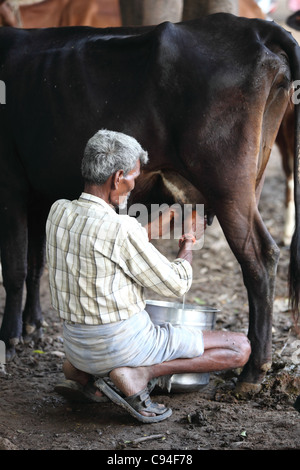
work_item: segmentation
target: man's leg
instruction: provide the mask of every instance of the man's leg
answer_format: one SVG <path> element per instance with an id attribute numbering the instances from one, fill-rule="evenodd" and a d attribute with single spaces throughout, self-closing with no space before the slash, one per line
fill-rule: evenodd
<path id="1" fill-rule="evenodd" d="M 251 351 L 249 342 L 247 338 L 244 334 L 219 331 L 203 331 L 204 353 L 200 356 L 190 359 L 177 359 L 150 366 L 132 367 L 123 367 L 114 369 L 110 374 L 110 378 L 119 389 L 127 396 L 133 395 L 144 389 L 152 378 L 167 375 L 186 373 L 202 373 L 232 369 L 243 366 L 248 360 Z M 73 380 L 85 386 L 92 377 L 90 374 L 76 369 L 67 359 L 64 364 L 63 369 L 66 379 Z M 102 396 L 101 392 L 97 389 L 96 394 Z"/>
<path id="2" fill-rule="evenodd" d="M 244 334 L 219 331 L 203 331 L 204 348 L 204 352 L 202 356 L 197 357 L 190 359 L 177 359 L 150 366 L 143 366 L 135 368 L 127 367 L 116 368 L 110 374 L 110 378 L 119 389 L 127 396 L 133 395 L 144 389 L 152 378 L 167 375 L 186 373 L 201 373 L 217 371 L 242 367 L 248 360 L 251 350 L 249 341 Z"/>

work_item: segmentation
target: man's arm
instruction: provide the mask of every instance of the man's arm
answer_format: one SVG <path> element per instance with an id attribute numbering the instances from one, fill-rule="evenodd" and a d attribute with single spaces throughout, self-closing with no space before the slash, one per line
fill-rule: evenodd
<path id="1" fill-rule="evenodd" d="M 146 232 L 137 221 L 132 221 L 132 225 L 123 241 L 120 251 L 121 257 L 115 260 L 126 274 L 133 279 L 140 285 L 153 290 L 160 295 L 168 297 L 179 297 L 185 294 L 190 288 L 192 281 L 192 267 L 189 261 L 192 257 L 190 240 L 183 241 L 178 252 L 178 257 L 172 262 L 161 253 L 154 246 L 148 239 Z"/>

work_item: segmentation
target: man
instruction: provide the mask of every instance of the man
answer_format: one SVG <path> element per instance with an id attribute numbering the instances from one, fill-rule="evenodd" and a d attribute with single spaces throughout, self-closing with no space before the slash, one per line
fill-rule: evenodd
<path id="1" fill-rule="evenodd" d="M 103 394 L 119 405 L 124 407 L 141 422 L 157 422 L 170 416 L 172 412 L 162 405 L 151 402 L 149 395 L 157 377 L 188 372 L 206 372 L 239 367 L 247 362 L 250 352 L 249 342 L 244 334 L 219 331 L 202 332 L 197 329 L 170 325 L 154 326 L 145 310 L 144 287 L 150 288 L 162 296 L 182 297 L 189 289 L 192 282 L 192 246 L 195 240 L 190 234 L 182 236 L 177 258 L 172 263 L 150 244 L 146 231 L 136 219 L 116 213 L 115 209 L 124 205 L 140 173 L 140 166 L 148 161 L 148 155 L 134 138 L 116 132 L 101 130 L 92 137 L 87 144 L 82 162 L 82 173 L 85 183 L 84 191 L 77 201 L 60 200 L 55 202 L 50 211 L 47 222 L 47 256 L 52 303 L 63 322 L 64 346 L 67 360 L 64 365 L 64 376 L 75 383 L 93 397 L 94 401 L 100 401 Z"/>

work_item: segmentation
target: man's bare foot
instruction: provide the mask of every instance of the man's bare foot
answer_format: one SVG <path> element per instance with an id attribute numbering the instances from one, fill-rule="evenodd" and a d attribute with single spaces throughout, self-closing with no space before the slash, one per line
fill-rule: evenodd
<path id="1" fill-rule="evenodd" d="M 110 378 L 114 383 L 126 396 L 130 396 L 135 394 L 146 388 L 149 381 L 152 377 L 150 372 L 150 367 L 139 367 L 135 368 L 131 367 L 121 367 L 113 370 L 110 374 Z"/>
<path id="2" fill-rule="evenodd" d="M 63 365 L 63 372 L 65 376 L 66 379 L 75 381 L 79 383 L 84 386 L 89 382 L 92 376 L 89 374 L 83 371 L 81 371 L 76 368 L 67 360 L 66 359 Z"/>
<path id="3" fill-rule="evenodd" d="M 127 367 L 121 367 L 113 370 L 110 374 L 110 378 L 118 389 L 122 391 L 127 397 L 134 395 L 139 392 L 146 388 L 149 381 L 153 378 L 152 371 L 151 367 L 139 367 L 135 368 Z M 145 416 L 156 416 L 155 413 L 140 412 Z M 158 406 L 164 407 L 164 405 L 160 405 Z"/>
<path id="4" fill-rule="evenodd" d="M 82 385 L 82 386 L 86 386 L 91 380 L 93 376 L 92 375 L 80 370 L 76 368 L 67 360 L 66 359 L 63 365 L 63 371 L 66 379 L 74 381 Z M 100 397 L 104 395 L 103 394 L 99 389 L 95 387 L 95 395 Z"/>

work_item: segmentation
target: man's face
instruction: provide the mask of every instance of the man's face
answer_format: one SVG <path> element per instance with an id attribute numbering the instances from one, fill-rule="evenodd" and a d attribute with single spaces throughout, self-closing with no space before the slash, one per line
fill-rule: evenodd
<path id="1" fill-rule="evenodd" d="M 114 194 L 112 199 L 114 207 L 122 208 L 126 207 L 128 199 L 132 190 L 134 189 L 135 185 L 135 181 L 140 174 L 140 161 L 138 160 L 135 166 L 126 176 L 122 175 L 119 180 L 117 189 L 113 190 Z"/>

